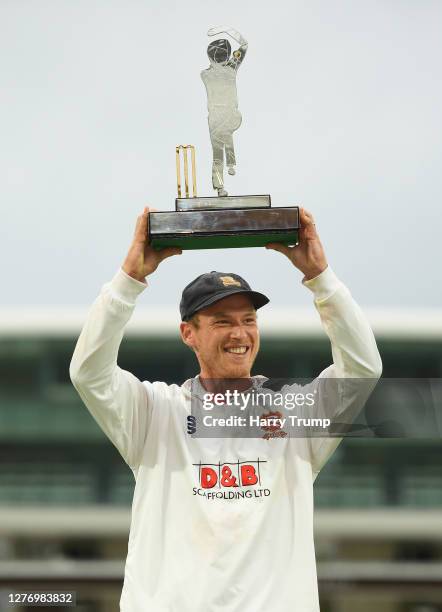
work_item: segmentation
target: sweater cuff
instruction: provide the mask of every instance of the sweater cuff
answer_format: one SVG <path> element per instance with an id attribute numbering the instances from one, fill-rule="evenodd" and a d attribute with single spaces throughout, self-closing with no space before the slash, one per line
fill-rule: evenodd
<path id="1" fill-rule="evenodd" d="M 121 268 L 120 268 L 115 275 L 110 283 L 110 289 L 112 294 L 118 299 L 129 304 L 135 304 L 137 296 L 142 293 L 147 286 L 147 282 L 142 282 L 135 279 L 130 276 Z"/>
<path id="2" fill-rule="evenodd" d="M 302 281 L 304 286 L 305 286 L 313 292 L 315 301 L 323 301 L 333 295 L 342 284 L 333 271 L 328 265 L 327 268 L 317 276 L 309 280 Z"/>

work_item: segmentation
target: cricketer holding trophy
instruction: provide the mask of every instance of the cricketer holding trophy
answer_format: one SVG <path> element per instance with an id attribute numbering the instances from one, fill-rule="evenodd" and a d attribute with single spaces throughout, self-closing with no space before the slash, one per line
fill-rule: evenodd
<path id="1" fill-rule="evenodd" d="M 180 306 L 182 340 L 194 353 L 198 363 L 195 377 L 180 385 L 154 381 L 141 381 L 117 365 L 118 353 L 125 329 L 141 293 L 149 294 L 148 279 L 164 259 L 183 253 L 177 246 L 156 250 L 149 242 L 149 208 L 145 208 L 137 221 L 133 241 L 121 266 L 111 281 L 105 284 L 90 310 L 75 349 L 70 368 L 72 382 L 94 418 L 119 451 L 134 474 L 135 484 L 128 549 L 120 606 L 121 612 L 319 612 L 319 605 L 313 533 L 313 481 L 339 443 L 341 437 L 197 437 L 189 430 L 192 396 L 213 392 L 222 380 L 245 391 L 259 388 L 265 378 L 251 373 L 260 345 L 257 311 L 270 300 L 234 272 L 208 272 L 191 281 L 183 290 Z M 328 264 L 312 215 L 301 207 L 298 246 L 272 242 L 266 246 L 286 256 L 294 266 L 283 282 L 299 282 L 311 292 L 324 330 L 331 342 L 332 363 L 310 385 L 318 391 L 322 380 L 379 379 L 382 367 L 373 333 L 361 309 Z M 334 418 L 340 418 L 341 404 L 323 405 L 328 400 L 322 395 L 311 410 L 313 415 L 327 410 Z M 273 275 L 282 274 L 275 256 Z"/>

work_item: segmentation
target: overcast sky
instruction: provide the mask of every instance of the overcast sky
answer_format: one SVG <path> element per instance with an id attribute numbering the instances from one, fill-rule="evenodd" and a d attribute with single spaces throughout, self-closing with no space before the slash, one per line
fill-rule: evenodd
<path id="1" fill-rule="evenodd" d="M 442 294 L 439 278 L 442 226 L 442 131 L 441 35 L 442 5 L 441 1 L 374 0 L 272 1 L 193 0 L 189 3 L 166 0 L 38 0 L 0 0 L 0 179 L 3 279 L 2 306 L 87 306 L 120 266 L 131 239 L 136 216 L 147 202 L 162 210 L 173 210 L 176 193 L 174 148 L 179 142 L 196 144 L 199 194 L 213 195 L 210 182 L 211 152 L 207 123 L 206 96 L 199 72 L 208 65 L 206 30 L 213 25 L 228 24 L 238 29 L 249 41 L 249 52 L 238 74 L 238 97 L 244 123 L 236 134 L 238 174 L 225 182 L 230 194 L 271 193 L 273 205 L 303 204 L 314 213 L 330 263 L 361 304 L 371 307 L 440 307 Z M 151 279 L 151 286 L 142 299 L 144 305 L 176 305 L 184 285 L 203 271 L 214 270 L 239 272 L 280 307 L 309 305 L 311 297 L 299 283 L 301 276 L 282 255 L 259 248 L 188 252 L 163 264 Z"/>

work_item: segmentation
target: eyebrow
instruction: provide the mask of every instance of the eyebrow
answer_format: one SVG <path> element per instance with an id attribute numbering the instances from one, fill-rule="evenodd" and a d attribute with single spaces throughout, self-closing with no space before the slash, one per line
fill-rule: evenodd
<path id="1" fill-rule="evenodd" d="M 228 314 L 230 313 L 223 312 L 220 311 L 213 314 L 212 317 L 225 317 L 232 316 Z M 248 315 L 252 314 L 256 316 L 256 311 L 254 310 L 249 310 L 251 311 L 247 311 L 243 314 Z"/>

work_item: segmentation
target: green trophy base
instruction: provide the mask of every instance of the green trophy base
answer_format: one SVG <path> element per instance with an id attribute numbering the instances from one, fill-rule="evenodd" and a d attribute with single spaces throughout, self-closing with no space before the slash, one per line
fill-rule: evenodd
<path id="1" fill-rule="evenodd" d="M 149 212 L 149 243 L 156 249 L 173 246 L 186 250 L 228 248 L 261 247 L 271 242 L 278 242 L 289 245 L 297 245 L 299 238 L 299 207 L 285 207 L 271 208 L 267 207 L 252 208 L 210 209 L 182 210 L 178 212 Z"/>

